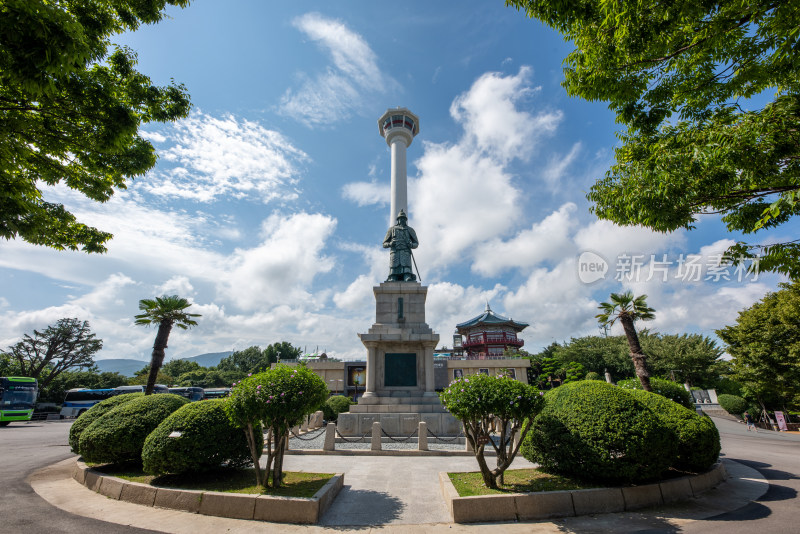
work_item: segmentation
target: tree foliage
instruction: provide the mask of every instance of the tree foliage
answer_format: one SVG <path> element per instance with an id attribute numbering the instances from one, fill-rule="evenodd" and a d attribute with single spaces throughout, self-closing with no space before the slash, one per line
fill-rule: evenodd
<path id="1" fill-rule="evenodd" d="M 492 376 L 479 374 L 457 379 L 446 388 L 440 395 L 442 403 L 452 415 L 461 420 L 466 438 L 472 448 L 486 486 L 497 489 L 497 480 L 512 463 L 523 440 L 531 428 L 531 420 L 540 410 L 543 402 L 540 393 L 536 388 L 505 376 Z M 490 470 L 484 455 L 487 443 L 493 448 L 497 456 L 496 467 Z M 491 431 L 496 428 L 500 430 L 497 442 L 491 439 Z"/>
<path id="2" fill-rule="evenodd" d="M 62 184 L 98 202 L 107 201 L 117 189 L 125 189 L 128 180 L 143 174 L 155 165 L 156 157 L 154 147 L 139 135 L 140 124 L 171 121 L 187 116 L 190 108 L 188 95 L 183 85 L 155 86 L 148 77 L 135 70 L 136 54 L 128 48 L 117 48 L 109 54 L 110 37 L 163 19 L 166 5 L 187 6 L 187 0 L 4 0 L 0 5 L 0 183 L 0 236 L 9 239 L 18 237 L 30 243 L 64 249 L 104 252 L 111 234 L 80 222 L 63 205 L 47 201 L 44 187 Z"/>
<path id="3" fill-rule="evenodd" d="M 158 324 L 158 329 L 151 357 L 150 367 L 145 394 L 150 395 L 157 380 L 158 373 L 163 363 L 168 340 L 172 327 L 176 326 L 184 330 L 197 325 L 193 318 L 201 315 L 184 311 L 192 305 L 187 299 L 174 295 L 165 295 L 154 299 L 143 299 L 139 301 L 139 309 L 143 312 L 135 316 L 135 324 L 146 326 Z"/>
<path id="4" fill-rule="evenodd" d="M 728 0 L 705 2 L 686 0 L 657 3 L 628 0 L 506 0 L 561 33 L 577 47 L 564 59 L 566 92 L 585 99 L 606 101 L 626 130 L 620 134 L 621 146 L 616 149 L 616 162 L 588 194 L 597 215 L 620 224 L 643 225 L 661 232 L 692 227 L 699 214 L 720 213 L 729 231 L 752 233 L 776 228 L 800 212 L 800 83 L 797 70 L 800 63 L 800 12 L 794 2 Z M 797 240 L 764 245 L 740 242 L 727 251 L 733 260 L 761 253 L 760 268 L 800 276 L 800 244 Z M 767 95 L 767 104 L 758 104 Z"/>
<path id="5" fill-rule="evenodd" d="M 800 281 L 781 285 L 780 291 L 769 293 L 760 301 L 740 312 L 735 324 L 716 331 L 731 356 L 732 371 L 731 377 L 743 385 L 744 396 L 756 400 L 764 407 L 768 405 L 780 406 L 790 404 L 795 406 L 800 405 Z"/>
<path id="6" fill-rule="evenodd" d="M 25 334 L 22 340 L 6 349 L 8 353 L 15 363 L 15 367 L 22 376 L 37 378 L 41 389 L 46 389 L 59 374 L 69 369 L 90 368 L 94 366 L 93 355 L 102 349 L 103 344 L 90 329 L 88 321 L 81 321 L 76 318 L 63 318 L 42 331 L 34 330 L 33 335 Z"/>
<path id="7" fill-rule="evenodd" d="M 544 471 L 605 483 L 637 483 L 659 478 L 677 459 L 677 446 L 675 432 L 657 418 L 649 408 L 623 389 L 598 381 L 579 381 L 556 388 L 546 393 L 544 407 L 534 421 L 532 430 L 522 446 L 522 455 L 528 460 L 539 464 Z"/>
<path id="8" fill-rule="evenodd" d="M 270 431 L 265 443 L 267 456 L 266 466 L 267 484 L 275 488 L 280 487 L 282 480 L 285 442 L 291 428 L 300 424 L 303 418 L 321 408 L 328 397 L 328 389 L 323 380 L 309 369 L 303 366 L 278 365 L 274 368 L 248 377 L 235 384 L 225 405 L 226 411 L 232 423 L 238 428 L 242 428 L 246 434 L 256 472 L 256 482 L 259 487 L 263 485 L 262 475 L 258 462 L 259 451 L 256 443 L 255 430 L 260 423 Z"/>

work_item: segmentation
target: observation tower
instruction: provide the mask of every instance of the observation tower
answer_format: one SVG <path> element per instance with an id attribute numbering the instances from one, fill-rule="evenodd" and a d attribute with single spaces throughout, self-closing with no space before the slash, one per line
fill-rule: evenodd
<path id="1" fill-rule="evenodd" d="M 391 149 L 391 209 L 389 221 L 392 225 L 402 208 L 408 215 L 407 196 L 407 178 L 406 151 L 419 131 L 419 118 L 406 108 L 402 107 L 388 109 L 378 121 L 380 135 L 384 138 Z"/>

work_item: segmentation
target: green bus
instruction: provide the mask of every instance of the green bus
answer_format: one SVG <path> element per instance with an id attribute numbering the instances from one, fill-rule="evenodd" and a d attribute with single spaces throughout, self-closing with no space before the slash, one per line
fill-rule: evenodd
<path id="1" fill-rule="evenodd" d="M 31 419 L 38 393 L 38 384 L 36 378 L 22 377 L 0 377 L 0 427 L 6 426 L 13 421 L 27 421 Z"/>

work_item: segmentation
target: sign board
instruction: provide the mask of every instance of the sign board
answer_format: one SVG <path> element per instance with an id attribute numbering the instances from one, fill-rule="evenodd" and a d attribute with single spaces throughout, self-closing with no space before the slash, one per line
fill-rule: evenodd
<path id="1" fill-rule="evenodd" d="M 414 353 L 385 353 L 384 384 L 387 387 L 417 387 L 417 355 Z"/>
<path id="2" fill-rule="evenodd" d="M 489 441 L 489 436 L 485 435 L 481 435 L 477 437 L 477 442 L 478 446 L 487 444 Z"/>
<path id="3" fill-rule="evenodd" d="M 784 413 L 781 411 L 775 411 L 774 413 L 778 426 L 781 431 L 788 431 L 788 428 L 786 422 Z"/>

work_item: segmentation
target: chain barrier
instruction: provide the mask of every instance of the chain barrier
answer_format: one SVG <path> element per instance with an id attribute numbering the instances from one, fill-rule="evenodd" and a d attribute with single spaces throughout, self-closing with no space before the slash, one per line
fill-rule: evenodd
<path id="1" fill-rule="evenodd" d="M 418 430 L 419 429 L 416 430 L 410 435 L 404 438 L 395 438 L 386 433 L 384 429 L 382 428 L 381 427 L 381 431 L 384 436 L 388 437 L 391 441 L 398 442 L 400 443 L 409 441 L 412 438 L 417 434 Z"/>
<path id="2" fill-rule="evenodd" d="M 310 431 L 305 435 L 309 437 L 302 437 L 296 434 L 295 434 L 293 430 L 290 430 L 290 437 L 293 437 L 301 440 L 308 441 L 315 439 L 325 430 L 325 426 L 320 428 L 316 432 L 313 436 L 308 436 L 311 432 L 315 432 L 315 431 Z"/>
<path id="3" fill-rule="evenodd" d="M 346 442 L 355 443 L 360 443 L 365 442 L 365 438 L 368 436 L 371 436 L 371 434 L 365 434 L 360 437 L 361 438 L 354 439 L 350 439 L 342 435 L 337 428 L 336 431 L 336 435 Z"/>
<path id="4" fill-rule="evenodd" d="M 445 442 L 454 442 L 459 439 L 459 438 L 464 437 L 463 431 L 461 432 L 456 436 L 452 438 L 445 438 L 438 436 L 428 429 L 427 432 L 433 437 L 437 440 Z"/>

